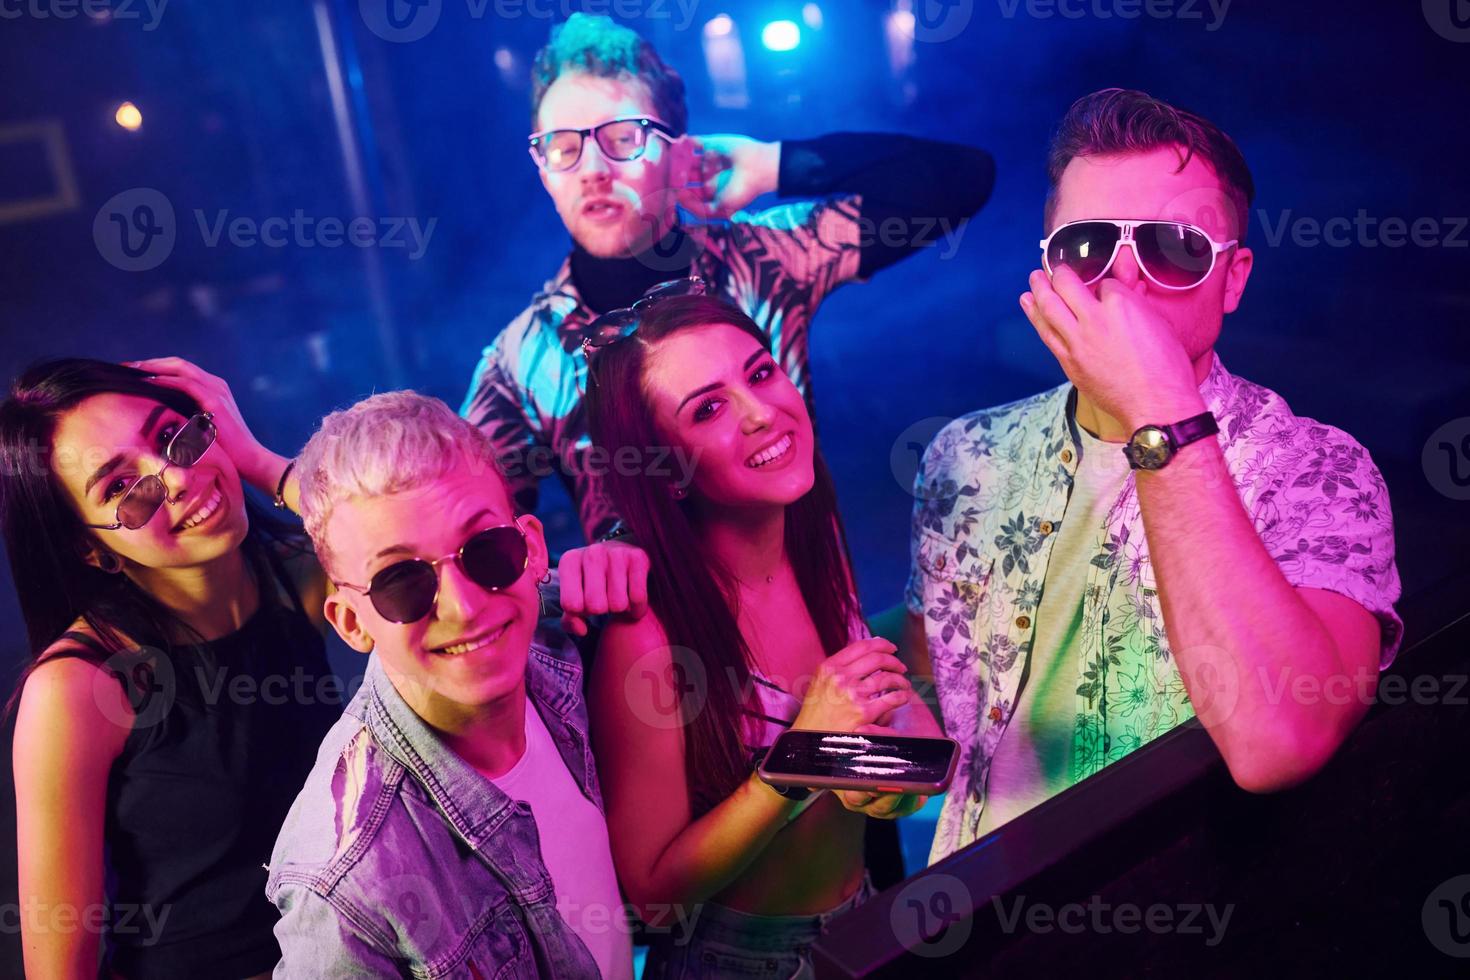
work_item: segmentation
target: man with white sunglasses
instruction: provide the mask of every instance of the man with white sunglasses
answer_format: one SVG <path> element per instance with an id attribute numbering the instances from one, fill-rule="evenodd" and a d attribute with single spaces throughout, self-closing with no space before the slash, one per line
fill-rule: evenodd
<path id="1" fill-rule="evenodd" d="M 616 523 L 605 482 L 614 458 L 590 446 L 582 405 L 587 370 L 581 342 L 596 316 L 631 306 L 650 286 L 696 275 L 767 330 L 780 365 L 811 401 L 807 358 L 809 322 L 826 295 L 845 282 L 860 280 L 929 245 L 945 256 L 957 248 L 961 225 L 989 198 L 994 163 L 983 149 L 881 133 L 842 133 L 799 141 L 767 142 L 736 135 L 690 136 L 683 80 L 639 34 L 604 17 L 577 13 L 552 30 L 550 41 L 538 54 L 532 73 L 533 123 L 528 145 L 542 182 L 573 241 L 569 257 L 524 310 L 485 349 L 461 412 L 493 439 L 522 509 L 534 510 L 540 478 L 555 474 L 568 486 L 589 539 L 600 537 Z M 671 480 L 688 482 L 690 461 L 666 457 L 617 461 L 620 466 L 665 467 Z M 753 213 L 741 210 L 766 193 L 798 200 Z"/>
<path id="2" fill-rule="evenodd" d="M 1344 432 L 1293 413 L 1278 394 L 1227 373 L 1214 349 L 1225 315 L 1237 309 L 1254 261 L 1243 239 L 1254 184 L 1235 142 L 1209 121 L 1135 91 L 1110 89 L 1078 99 L 1064 118 L 1051 149 L 1042 260 L 1019 304 L 1071 383 L 1010 405 L 974 413 L 946 426 L 928 448 L 918 477 L 903 649 L 935 682 L 946 731 L 966 749 L 940 819 L 930 860 L 938 860 L 1195 715 L 1203 723 L 1240 787 L 1266 793 L 1305 780 L 1327 762 L 1363 714 L 1401 639 L 1392 519 L 1384 482 L 1365 449 Z"/>

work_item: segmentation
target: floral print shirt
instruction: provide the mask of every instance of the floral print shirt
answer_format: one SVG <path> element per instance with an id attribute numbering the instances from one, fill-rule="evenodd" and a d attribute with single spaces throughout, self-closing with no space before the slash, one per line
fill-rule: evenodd
<path id="1" fill-rule="evenodd" d="M 488 433 L 520 507 L 533 510 L 540 477 L 555 472 L 562 477 L 578 507 L 581 524 L 590 541 L 608 530 L 616 519 L 605 479 L 607 464 L 592 457 L 583 402 L 587 381 L 587 360 L 580 343 L 596 314 L 581 300 L 567 260 L 531 303 L 484 351 L 460 414 Z M 689 271 L 712 285 L 712 291 L 739 307 L 769 334 L 777 361 L 811 404 L 808 364 L 808 328 L 821 301 L 835 288 L 858 277 L 861 249 L 860 196 L 848 195 L 820 200 L 786 203 L 758 212 L 739 212 L 726 221 L 687 225 L 694 251 Z M 647 465 L 663 465 L 678 475 L 674 461 L 653 459 Z M 685 274 L 670 263 L 669 278 Z"/>
<path id="2" fill-rule="evenodd" d="M 930 860 L 937 860 L 976 840 L 990 763 L 1011 716 L 1031 646 L 1054 533 L 1064 520 L 1078 457 L 1071 384 L 1014 403 L 970 414 L 947 425 L 928 447 L 916 481 L 908 609 L 922 617 L 945 727 L 963 751 L 939 821 Z M 1225 462 L 1263 543 L 1293 586 L 1330 590 L 1351 598 L 1377 617 L 1382 627 L 1381 667 L 1393 661 L 1403 625 L 1392 607 L 1400 593 L 1388 496 L 1384 482 L 1366 450 L 1345 432 L 1292 413 L 1280 395 L 1227 373 L 1217 356 L 1200 392 L 1217 419 Z M 1080 780 L 1194 716 L 1170 650 L 1132 474 L 1097 534 L 1083 597 L 1081 647 L 1076 650 L 1076 705 L 1071 780 Z"/>

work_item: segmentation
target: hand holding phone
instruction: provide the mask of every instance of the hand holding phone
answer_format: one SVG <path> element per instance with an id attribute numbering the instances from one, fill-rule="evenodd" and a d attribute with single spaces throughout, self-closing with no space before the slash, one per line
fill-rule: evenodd
<path id="1" fill-rule="evenodd" d="M 792 729 L 813 729 L 831 731 L 850 731 L 876 723 L 891 710 L 907 703 L 913 687 L 903 675 L 907 668 L 894 654 L 896 647 L 885 639 L 875 637 L 857 641 L 826 658 L 818 668 L 804 696 L 802 706 L 792 725 Z"/>

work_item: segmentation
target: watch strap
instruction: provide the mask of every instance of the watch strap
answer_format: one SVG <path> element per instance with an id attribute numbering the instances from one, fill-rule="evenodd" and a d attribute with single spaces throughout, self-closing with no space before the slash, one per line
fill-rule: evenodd
<path id="1" fill-rule="evenodd" d="M 1197 415 L 1163 427 L 1175 452 L 1183 447 L 1219 432 L 1217 420 L 1212 412 L 1206 411 Z"/>

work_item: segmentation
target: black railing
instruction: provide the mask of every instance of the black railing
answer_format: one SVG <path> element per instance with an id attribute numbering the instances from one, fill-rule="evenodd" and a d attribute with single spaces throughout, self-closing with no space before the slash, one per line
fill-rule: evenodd
<path id="1" fill-rule="evenodd" d="M 1305 784 L 1286 792 L 1256 797 L 1237 788 L 1205 731 L 1195 721 L 1185 724 L 836 921 L 814 951 L 818 977 L 930 977 L 1131 976 L 1198 976 L 1363 975 L 1414 965 L 1418 975 L 1449 975 L 1469 967 L 1470 935 L 1470 618 L 1470 579 L 1460 577 L 1401 604 L 1411 641 L 1380 679 L 1377 703 L 1328 766 Z"/>

